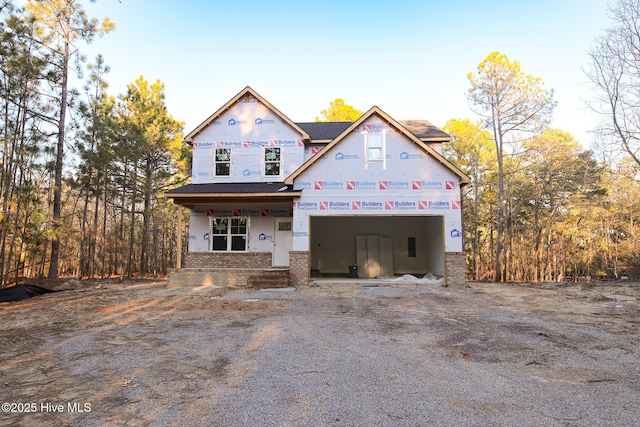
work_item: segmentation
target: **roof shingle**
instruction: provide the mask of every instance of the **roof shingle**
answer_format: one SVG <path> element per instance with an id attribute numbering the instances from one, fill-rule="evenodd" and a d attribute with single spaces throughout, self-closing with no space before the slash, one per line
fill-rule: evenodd
<path id="1" fill-rule="evenodd" d="M 312 141 L 330 141 L 334 139 L 349 127 L 354 122 L 303 122 L 295 124 L 308 133 Z M 449 141 L 450 136 L 426 120 L 402 120 L 398 122 L 410 132 L 420 139 L 438 140 L 445 141 Z"/>
<path id="2" fill-rule="evenodd" d="M 188 184 L 184 186 L 170 190 L 165 193 L 168 197 L 185 195 L 200 194 L 226 194 L 241 193 L 245 194 L 258 193 L 264 193 L 285 194 L 291 192 L 297 192 L 282 182 L 236 182 L 232 183 L 210 183 Z"/>

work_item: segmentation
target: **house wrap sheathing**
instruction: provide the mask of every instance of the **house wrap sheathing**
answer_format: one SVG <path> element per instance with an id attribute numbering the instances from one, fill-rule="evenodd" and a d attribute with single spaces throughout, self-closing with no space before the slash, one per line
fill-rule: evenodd
<path id="1" fill-rule="evenodd" d="M 461 188 L 469 182 L 469 178 L 441 155 L 442 145 L 450 137 L 425 120 L 396 121 L 375 105 L 354 123 L 295 123 L 248 86 L 184 138 L 193 148 L 192 183 L 167 192 L 167 196 L 190 212 L 187 248 L 179 268 L 172 272 L 172 280 L 197 285 L 205 282 L 222 286 L 244 286 L 275 273 L 294 286 L 307 285 L 312 277 L 377 278 L 411 274 L 419 277 L 428 273 L 443 277 L 447 285 L 464 285 L 467 276 L 463 248 Z"/>

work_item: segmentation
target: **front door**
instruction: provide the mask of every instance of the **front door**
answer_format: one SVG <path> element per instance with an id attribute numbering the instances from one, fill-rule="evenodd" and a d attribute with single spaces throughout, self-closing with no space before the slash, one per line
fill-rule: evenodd
<path id="1" fill-rule="evenodd" d="M 276 266 L 289 266 L 289 252 L 292 248 L 292 218 L 277 218 L 275 224 L 274 242 L 273 265 Z"/>

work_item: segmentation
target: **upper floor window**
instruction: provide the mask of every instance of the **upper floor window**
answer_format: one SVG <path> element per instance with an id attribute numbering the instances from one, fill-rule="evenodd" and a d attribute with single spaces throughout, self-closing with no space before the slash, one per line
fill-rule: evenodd
<path id="1" fill-rule="evenodd" d="M 232 148 L 215 148 L 214 157 L 214 170 L 215 176 L 231 176 L 231 166 Z"/>
<path id="2" fill-rule="evenodd" d="M 263 153 L 264 175 L 267 176 L 282 176 L 282 158 L 281 147 L 263 147 Z"/>
<path id="3" fill-rule="evenodd" d="M 364 145 L 365 167 L 366 168 L 370 162 L 379 162 L 383 164 L 383 168 L 386 168 L 386 133 L 384 130 L 380 133 L 364 132 Z"/>

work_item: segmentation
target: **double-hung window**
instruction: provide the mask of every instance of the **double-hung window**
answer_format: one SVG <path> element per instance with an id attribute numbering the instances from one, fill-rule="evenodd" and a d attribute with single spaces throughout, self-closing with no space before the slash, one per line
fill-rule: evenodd
<path id="1" fill-rule="evenodd" d="M 210 217 L 210 230 L 209 247 L 211 251 L 246 251 L 247 247 L 248 221 L 246 217 L 238 217 L 226 218 Z"/>
<path id="2" fill-rule="evenodd" d="M 278 177 L 282 176 L 282 156 L 281 147 L 271 147 L 263 146 L 263 168 L 264 176 L 271 176 Z"/>
<path id="3" fill-rule="evenodd" d="M 384 129 L 381 133 L 364 132 L 364 145 L 365 169 L 369 163 L 382 163 L 384 169 L 386 166 L 386 133 Z"/>
<path id="4" fill-rule="evenodd" d="M 231 176 L 231 170 L 232 148 L 214 148 L 214 172 L 215 176 Z"/>

